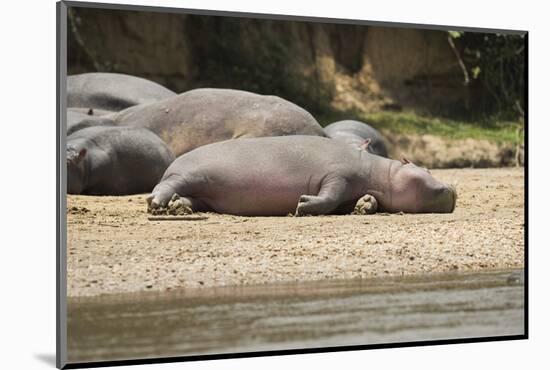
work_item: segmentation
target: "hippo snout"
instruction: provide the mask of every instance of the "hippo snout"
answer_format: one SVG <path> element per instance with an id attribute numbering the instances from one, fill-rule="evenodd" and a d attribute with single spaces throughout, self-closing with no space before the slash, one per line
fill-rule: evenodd
<path id="1" fill-rule="evenodd" d="M 442 184 L 429 195 L 430 200 L 426 200 L 426 201 L 422 210 L 423 212 L 436 213 L 452 213 L 455 209 L 457 197 L 457 192 L 455 187 L 451 185 Z"/>
<path id="2" fill-rule="evenodd" d="M 449 213 L 452 213 L 454 210 L 456 206 L 457 196 L 457 192 L 455 186 L 451 185 L 448 185 L 448 188 L 451 194 L 452 198 L 452 205 Z"/>
<path id="3" fill-rule="evenodd" d="M 452 185 L 446 185 L 446 183 L 441 191 L 440 189 L 439 195 L 435 198 L 434 209 L 433 211 L 437 213 L 452 213 L 455 209 L 457 197 L 457 193 L 456 188 Z"/>

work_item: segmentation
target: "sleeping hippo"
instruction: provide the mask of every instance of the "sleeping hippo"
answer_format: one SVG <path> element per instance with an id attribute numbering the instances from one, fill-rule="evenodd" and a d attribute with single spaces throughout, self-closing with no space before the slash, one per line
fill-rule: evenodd
<path id="1" fill-rule="evenodd" d="M 99 109 L 110 111 L 119 111 L 135 105 L 150 103 L 177 95 L 174 92 L 154 82 L 142 78 L 124 74 L 112 73 L 101 73 L 87 73 L 68 76 L 67 81 L 67 107 L 77 107 Z"/>
<path id="2" fill-rule="evenodd" d="M 166 142 L 176 156 L 180 155 L 200 146 L 215 142 L 244 137 L 257 137 L 295 135 L 325 136 L 324 131 L 312 115 L 295 104 L 275 96 L 265 96 L 239 90 L 205 88 L 193 90 L 150 104 L 131 107 L 111 117 L 118 125 L 147 128 L 154 132 Z"/>
<path id="3" fill-rule="evenodd" d="M 94 126 L 116 126 L 115 122 L 107 117 L 107 115 L 113 112 L 98 110 L 99 109 L 67 108 L 67 136 L 81 129 Z"/>
<path id="4" fill-rule="evenodd" d="M 333 139 L 341 141 L 351 145 L 357 148 L 365 149 L 370 153 L 384 157 L 388 157 L 388 153 L 384 139 L 379 131 L 367 124 L 359 121 L 349 120 L 344 120 L 342 121 L 335 122 L 325 127 L 324 130 L 327 136 Z"/>
<path id="5" fill-rule="evenodd" d="M 193 211 L 209 211 L 246 216 L 274 216 L 294 213 L 299 216 L 339 213 L 349 213 L 360 200 L 369 207 L 385 212 L 432 213 L 453 213 L 457 196 L 455 188 L 439 182 L 426 170 L 411 164 L 381 157 L 328 138 L 309 136 L 288 136 L 261 138 L 242 138 L 203 146 L 179 157 L 168 167 L 161 180 L 147 199 L 149 211 L 167 206 L 176 193 L 178 201 Z"/>
<path id="6" fill-rule="evenodd" d="M 169 165 L 175 157 L 165 143 L 153 133 L 146 129 L 140 128 L 118 127 L 89 127 L 76 132 L 67 138 L 67 193 L 72 194 L 109 195 L 122 195 L 149 192 L 158 182 Z"/>

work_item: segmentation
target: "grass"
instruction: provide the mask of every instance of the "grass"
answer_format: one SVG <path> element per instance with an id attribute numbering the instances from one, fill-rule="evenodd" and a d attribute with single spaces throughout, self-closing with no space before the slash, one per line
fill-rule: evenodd
<path id="1" fill-rule="evenodd" d="M 519 122 L 502 121 L 493 119 L 477 123 L 460 121 L 437 117 L 432 117 L 422 116 L 415 113 L 405 112 L 383 112 L 368 114 L 354 113 L 350 114 L 342 113 L 336 113 L 328 114 L 318 117 L 323 126 L 335 121 L 345 119 L 356 119 L 367 123 L 378 129 L 400 134 L 415 134 L 420 135 L 427 134 L 455 139 L 483 139 L 496 142 L 507 143 L 516 143 L 518 140 L 518 130 L 524 126 Z M 519 140 L 524 141 L 524 132 L 520 129 L 519 136 Z"/>

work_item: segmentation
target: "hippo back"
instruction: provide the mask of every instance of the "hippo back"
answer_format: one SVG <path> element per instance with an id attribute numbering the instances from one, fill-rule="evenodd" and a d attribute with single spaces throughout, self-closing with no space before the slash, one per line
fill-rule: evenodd
<path id="1" fill-rule="evenodd" d="M 353 146 L 360 147 L 368 138 L 370 141 L 367 150 L 371 153 L 384 157 L 388 157 L 388 151 L 383 137 L 381 133 L 370 125 L 359 121 L 351 120 L 344 120 L 342 121 L 335 122 L 325 127 L 324 129 L 327 136 L 333 139 L 345 142 Z"/>
<path id="2" fill-rule="evenodd" d="M 132 106 L 140 104 L 149 103 L 174 96 L 174 92 L 154 82 L 138 77 L 123 74 L 111 73 L 86 73 L 67 77 L 67 107 L 73 107 L 94 108 L 103 109 L 109 111 L 119 111 Z"/>
<path id="3" fill-rule="evenodd" d="M 124 195 L 150 191 L 162 176 L 167 167 L 175 158 L 171 151 L 160 138 L 147 129 L 128 127 L 100 127 L 96 126 L 82 129 L 67 137 L 67 187 L 68 193 L 77 194 L 112 195 Z"/>
<path id="4" fill-rule="evenodd" d="M 260 95 L 238 90 L 203 88 L 189 91 L 171 98 L 143 106 L 133 107 L 118 113 L 115 121 L 121 125 L 149 128 L 163 139 L 177 156 L 203 145 L 216 142 L 243 137 L 262 137 L 296 135 L 326 136 L 322 128 L 312 115 L 302 108 L 279 97 Z"/>
<path id="5" fill-rule="evenodd" d="M 67 111 L 67 136 L 68 136 L 77 131 L 86 128 L 94 126 L 114 126 L 115 122 L 106 115 L 102 114 L 104 112 L 98 112 L 99 114 L 97 116 L 95 111 L 85 111 L 81 109 L 68 108 Z"/>

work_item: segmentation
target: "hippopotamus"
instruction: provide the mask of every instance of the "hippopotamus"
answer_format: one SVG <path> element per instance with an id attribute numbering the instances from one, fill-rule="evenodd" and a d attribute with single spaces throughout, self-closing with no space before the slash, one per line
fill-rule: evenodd
<path id="1" fill-rule="evenodd" d="M 158 182 L 169 165 L 176 158 L 163 141 L 147 129 L 124 127 L 107 127 L 89 127 L 75 132 L 67 138 L 67 193 L 72 194 L 109 195 L 123 195 L 150 192 Z"/>
<path id="2" fill-rule="evenodd" d="M 454 211 L 457 195 L 454 187 L 438 181 L 426 170 L 411 163 L 388 159 L 361 150 L 357 150 L 346 144 L 329 138 L 296 135 L 283 137 L 241 138 L 202 146 L 177 158 L 168 168 L 147 199 L 149 212 L 168 206 L 175 194 L 179 197 L 178 201 L 193 211 L 210 211 L 245 216 L 278 216 L 293 213 L 298 216 L 351 212 L 359 200 L 370 207 L 374 207 L 383 212 L 432 213 L 449 213 Z"/>
<path id="3" fill-rule="evenodd" d="M 322 128 L 312 115 L 298 106 L 279 97 L 261 95 L 243 91 L 228 89 L 202 88 L 189 91 L 179 95 L 146 105 L 135 106 L 122 111 L 115 115 L 106 117 L 113 119 L 118 125 L 147 128 L 155 133 L 166 142 L 176 156 L 180 155 L 200 146 L 215 142 L 244 137 L 258 137 L 296 135 L 326 136 Z"/>
<path id="4" fill-rule="evenodd" d="M 91 108 L 87 109 L 79 108 L 67 108 L 67 136 L 81 129 L 94 126 L 114 126 L 117 124 L 111 119 L 107 117 L 111 112 Z"/>
<path id="5" fill-rule="evenodd" d="M 154 82 L 138 77 L 124 74 L 112 73 L 87 73 L 68 76 L 67 81 L 67 107 L 77 107 L 99 109 L 110 111 L 119 111 L 132 106 L 150 103 L 174 96 L 176 93 Z"/>
<path id="6" fill-rule="evenodd" d="M 333 139 L 341 141 L 360 149 L 365 149 L 370 153 L 384 157 L 388 157 L 388 151 L 383 137 L 379 131 L 367 124 L 359 121 L 351 120 L 343 120 L 327 125 L 324 129 L 327 136 Z"/>

